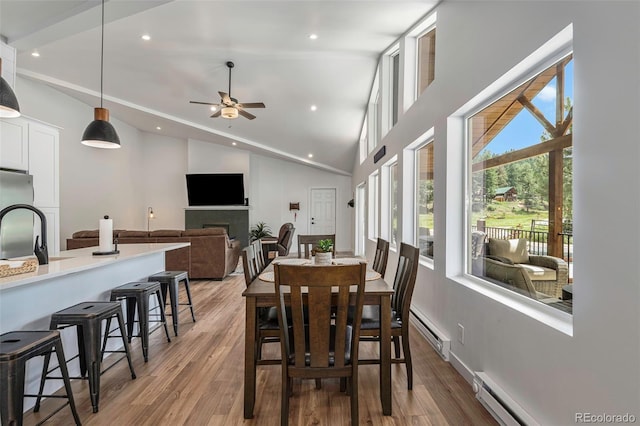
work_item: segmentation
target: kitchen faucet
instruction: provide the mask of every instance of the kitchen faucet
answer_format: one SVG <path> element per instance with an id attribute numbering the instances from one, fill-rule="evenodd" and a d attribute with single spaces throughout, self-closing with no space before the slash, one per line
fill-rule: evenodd
<path id="1" fill-rule="evenodd" d="M 19 209 L 24 209 L 32 211 L 39 216 L 41 223 L 41 235 L 36 237 L 34 251 L 34 253 L 37 258 L 40 265 L 47 265 L 49 260 L 48 255 L 47 242 L 46 221 L 46 217 L 42 211 L 28 204 L 14 204 L 0 210 L 0 231 L 2 226 L 2 220 L 5 215 L 11 211 Z M 38 245 L 38 238 L 41 237 L 42 244 Z"/>

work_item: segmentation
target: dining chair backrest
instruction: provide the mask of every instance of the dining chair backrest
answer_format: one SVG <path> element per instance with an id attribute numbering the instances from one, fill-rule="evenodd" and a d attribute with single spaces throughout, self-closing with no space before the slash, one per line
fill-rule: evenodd
<path id="1" fill-rule="evenodd" d="M 264 257 L 261 240 L 257 239 L 250 244 L 253 248 L 254 254 L 258 274 L 263 271 L 265 267 L 265 262 Z"/>
<path id="2" fill-rule="evenodd" d="M 386 270 L 388 258 L 389 246 L 389 242 L 381 238 L 377 238 L 377 243 L 376 250 L 372 266 L 373 270 L 379 273 L 384 278 Z"/>
<path id="3" fill-rule="evenodd" d="M 393 311 L 404 321 L 408 321 L 409 317 L 409 311 L 416 280 L 419 257 L 419 249 L 405 243 L 401 243 L 399 254 L 398 264 L 393 284 L 394 292 L 391 303 Z"/>
<path id="4" fill-rule="evenodd" d="M 358 426 L 358 346 L 365 286 L 366 262 L 357 264 L 326 266 L 309 266 L 278 264 L 274 266 L 275 285 L 282 357 L 282 390 L 281 425 L 288 425 L 288 400 L 291 393 L 291 378 L 347 378 L 351 394 L 351 423 Z M 348 312 L 352 313 L 353 322 L 348 321 Z"/>
<path id="5" fill-rule="evenodd" d="M 304 254 L 304 258 L 308 259 L 315 254 L 315 249 L 317 245 L 320 240 L 330 239 L 333 242 L 332 253 L 335 258 L 335 234 L 329 234 L 303 235 L 298 234 L 298 258 L 301 258 Z"/>
<path id="6" fill-rule="evenodd" d="M 256 262 L 254 249 L 254 245 L 250 245 L 242 249 L 241 256 L 242 256 L 243 268 L 246 286 L 248 286 L 259 274 Z"/>

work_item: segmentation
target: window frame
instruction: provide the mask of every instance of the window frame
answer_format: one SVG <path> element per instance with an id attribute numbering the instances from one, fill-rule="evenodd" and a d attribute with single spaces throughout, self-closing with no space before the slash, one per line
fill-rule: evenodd
<path id="1" fill-rule="evenodd" d="M 370 174 L 368 178 L 367 191 L 367 204 L 368 210 L 367 214 L 368 222 L 367 237 L 372 241 L 376 241 L 379 236 L 379 209 L 380 193 L 379 189 L 380 171 L 376 170 Z"/>

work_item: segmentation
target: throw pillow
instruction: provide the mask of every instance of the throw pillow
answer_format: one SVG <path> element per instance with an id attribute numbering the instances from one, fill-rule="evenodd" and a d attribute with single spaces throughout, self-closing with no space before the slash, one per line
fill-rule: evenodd
<path id="1" fill-rule="evenodd" d="M 529 255 L 527 249 L 527 243 L 526 239 L 511 239 L 507 240 L 499 239 L 489 238 L 489 253 L 494 256 L 504 257 L 510 260 L 514 263 L 529 263 Z"/>

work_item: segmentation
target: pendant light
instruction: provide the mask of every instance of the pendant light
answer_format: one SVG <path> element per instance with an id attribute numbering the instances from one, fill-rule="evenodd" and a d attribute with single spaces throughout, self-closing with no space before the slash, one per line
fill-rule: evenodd
<path id="1" fill-rule="evenodd" d="M 109 122 L 109 110 L 103 107 L 103 84 L 104 32 L 104 0 L 102 0 L 102 22 L 101 51 L 100 102 L 100 108 L 94 108 L 94 120 L 88 125 L 83 134 L 82 140 L 82 144 L 93 147 L 111 149 L 120 148 L 120 140 L 114 128 Z"/>
<path id="2" fill-rule="evenodd" d="M 21 116 L 18 102 L 16 96 L 11 87 L 5 79 L 1 77 L 2 65 L 2 60 L 0 57 L 0 118 L 13 118 Z"/>

